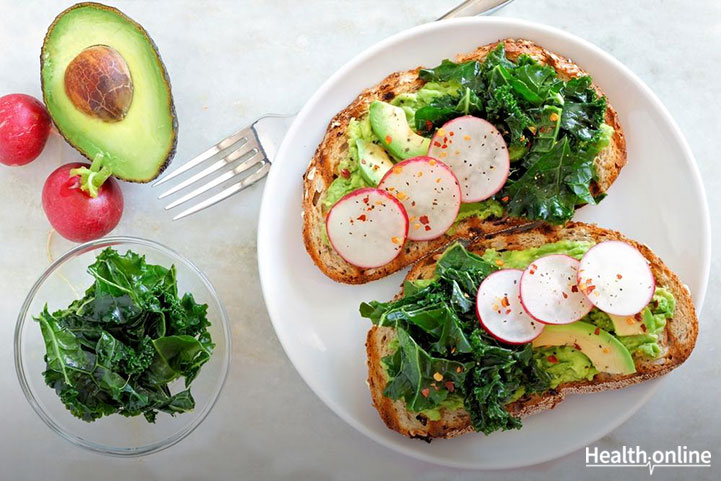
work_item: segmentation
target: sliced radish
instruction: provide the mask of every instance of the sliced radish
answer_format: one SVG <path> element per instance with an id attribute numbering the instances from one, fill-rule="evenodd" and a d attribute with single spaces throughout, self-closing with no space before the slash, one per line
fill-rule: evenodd
<path id="1" fill-rule="evenodd" d="M 397 164 L 387 172 L 377 187 L 383 189 L 399 200 L 405 208 L 409 219 L 409 227 L 408 238 L 415 241 L 430 240 L 443 235 L 451 226 L 455 220 L 461 203 L 461 193 L 458 181 L 449 167 L 444 163 L 430 157 L 422 157 L 411 158 Z"/>
<path id="2" fill-rule="evenodd" d="M 438 130 L 432 139 L 428 152 L 429 156 L 440 160 L 448 164 L 460 182 L 463 202 L 477 202 L 489 198 L 502 189 L 506 182 L 510 169 L 510 161 L 507 146 L 501 134 L 491 123 L 473 116 L 462 116 L 448 122 Z"/>
<path id="3" fill-rule="evenodd" d="M 577 284 L 579 261 L 569 256 L 561 254 L 555 254 L 542 257 L 532 262 L 523 272 L 520 282 L 520 296 L 522 304 L 528 314 L 540 322 L 548 324 L 567 324 L 577 321 L 589 313 L 594 306 L 579 289 Z"/>
<path id="4" fill-rule="evenodd" d="M 581 259 L 578 274 L 578 284 L 580 289 L 596 307 L 605 312 L 619 316 L 630 316 L 639 312 L 650 302 L 655 291 L 655 280 L 647 260 L 636 248 L 627 243 L 620 241 L 604 241 L 590 248 Z"/>
<path id="5" fill-rule="evenodd" d="M 332 207 L 326 219 L 326 228 L 329 239 L 336 252 L 348 262 L 361 268 L 373 268 L 387 264 L 399 254 L 407 237 L 408 229 L 408 217 L 402 204 L 384 190 L 373 188 L 363 188 L 350 193 L 341 199 Z"/>
<path id="6" fill-rule="evenodd" d="M 490 274 L 480 285 L 477 297 L 477 315 L 482 326 L 493 336 L 499 340 L 511 344 L 523 344 L 531 341 L 540 335 L 543 330 L 544 325 L 536 321 L 526 313 L 520 301 L 519 288 L 522 271 L 518 269 L 504 269 Z"/>

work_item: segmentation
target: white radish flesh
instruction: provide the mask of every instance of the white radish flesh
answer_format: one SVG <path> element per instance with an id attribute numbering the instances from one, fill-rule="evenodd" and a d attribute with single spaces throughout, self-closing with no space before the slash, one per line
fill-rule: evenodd
<path id="1" fill-rule="evenodd" d="M 398 199 L 403 205 L 409 218 L 409 226 L 408 239 L 416 241 L 431 240 L 444 234 L 454 222 L 461 204 L 461 194 L 459 184 L 455 176 L 449 167 L 442 162 L 429 157 L 415 157 L 399 163 L 389 170 L 381 181 L 378 187 L 383 189 Z"/>
<path id="2" fill-rule="evenodd" d="M 372 188 L 363 188 L 346 195 L 333 206 L 326 219 L 326 228 L 329 239 L 335 251 L 349 263 L 362 268 L 373 268 L 382 266 L 392 261 L 400 252 L 406 240 L 408 229 L 408 220 L 404 207 L 400 202 L 383 190 Z"/>
<path id="3" fill-rule="evenodd" d="M 544 325 L 536 321 L 526 313 L 520 301 L 519 288 L 522 271 L 518 269 L 504 269 L 490 274 L 480 285 L 477 297 L 477 315 L 481 324 L 490 334 L 499 340 L 511 344 L 523 344 L 531 341 L 540 335 L 543 330 Z"/>
<path id="4" fill-rule="evenodd" d="M 478 202 L 489 198 L 502 189 L 506 182 L 510 169 L 510 161 L 507 146 L 501 134 L 491 123 L 473 116 L 462 116 L 448 122 L 436 132 L 430 143 L 428 155 L 449 165 L 460 183 L 463 202 Z"/>
<path id="5" fill-rule="evenodd" d="M 541 322 L 548 324 L 566 324 L 574 322 L 585 316 L 594 307 L 577 286 L 579 260 L 562 254 L 554 254 L 542 257 L 532 262 L 523 273 L 520 283 L 520 291 L 521 301 L 528 314 Z"/>
<path id="6" fill-rule="evenodd" d="M 647 260 L 636 248 L 627 243 L 620 241 L 606 241 L 598 244 L 588 250 L 581 260 L 578 275 L 578 282 L 579 288 L 595 306 L 606 313 L 621 316 L 632 316 L 639 312 L 650 302 L 655 291 L 655 280 Z"/>

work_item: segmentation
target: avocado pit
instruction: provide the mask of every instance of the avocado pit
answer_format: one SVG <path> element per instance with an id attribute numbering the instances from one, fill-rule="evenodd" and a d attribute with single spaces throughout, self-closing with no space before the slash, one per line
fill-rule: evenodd
<path id="1" fill-rule="evenodd" d="M 96 45 L 87 48 L 80 52 L 68 65 L 64 74 L 65 91 L 72 104 L 80 111 L 92 117 L 108 122 L 117 122 L 125 118 L 133 99 L 133 83 L 128 66 L 124 58 L 114 49 L 105 45 Z"/>

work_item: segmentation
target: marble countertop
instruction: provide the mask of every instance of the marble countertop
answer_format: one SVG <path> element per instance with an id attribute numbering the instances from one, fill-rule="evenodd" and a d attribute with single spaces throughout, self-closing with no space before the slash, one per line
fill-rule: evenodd
<path id="1" fill-rule="evenodd" d="M 518 470 L 480 473 L 436 467 L 386 450 L 341 421 L 305 385 L 285 355 L 273 331 L 261 296 L 256 261 L 256 226 L 262 186 L 257 186 L 184 224 L 172 223 L 147 185 L 122 184 L 126 202 L 125 215 L 115 232 L 159 240 L 193 259 L 215 285 L 233 321 L 234 360 L 223 395 L 205 422 L 182 443 L 155 455 L 128 460 L 103 457 L 76 448 L 52 433 L 30 408 L 19 387 L 13 366 L 12 336 L 17 313 L 28 289 L 49 263 L 46 243 L 50 229 L 39 202 L 45 176 L 55 167 L 79 157 L 54 136 L 40 159 L 25 168 L 0 168 L 0 216 L 3 236 L 0 252 L 0 348 L 0 477 L 11 480 L 72 479 L 194 480 L 199 479 L 395 479 L 585 479 L 599 475 L 585 466 L 583 449 L 546 464 Z M 158 45 L 172 80 L 180 127 L 177 162 L 186 159 L 265 112 L 296 112 L 324 80 L 347 60 L 377 41 L 403 29 L 432 20 L 458 3 L 454 0 L 326 0 L 164 1 L 120 0 L 111 2 L 145 26 Z M 721 4 L 713 0 L 568 1 L 558 0 L 518 0 L 497 15 L 528 19 L 557 27 L 587 39 L 611 53 L 642 78 L 663 101 L 687 137 L 697 159 L 708 192 L 714 235 L 719 235 L 721 220 L 714 210 L 721 202 L 721 165 L 718 161 L 721 59 Z M 720 479 L 721 470 L 721 419 L 716 409 L 721 392 L 720 307 L 716 295 L 721 258 L 715 250 L 708 297 L 701 313 L 700 337 L 694 355 L 665 382 L 646 406 L 620 427 L 593 445 L 603 449 L 640 445 L 648 451 L 686 445 L 691 449 L 712 450 L 715 464 L 710 469 L 654 471 L 655 479 Z M 31 2 L 0 0 L 0 94 L 21 92 L 40 97 L 38 57 L 46 27 L 70 1 L 39 0 Z M 55 257 L 73 245 L 54 236 L 49 253 Z M 626 479 L 646 479 L 648 472 L 642 468 L 617 472 Z"/>

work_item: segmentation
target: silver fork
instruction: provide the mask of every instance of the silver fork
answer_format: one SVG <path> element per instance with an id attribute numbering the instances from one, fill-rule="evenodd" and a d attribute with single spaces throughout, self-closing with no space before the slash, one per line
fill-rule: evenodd
<path id="1" fill-rule="evenodd" d="M 178 194 L 183 194 L 165 206 L 166 210 L 173 209 L 194 200 L 199 201 L 172 217 L 176 220 L 183 218 L 212 206 L 260 181 L 267 175 L 284 136 L 296 115 L 285 115 L 268 114 L 256 120 L 248 126 L 227 137 L 196 157 L 168 173 L 153 184 L 155 188 L 186 173 L 190 175 L 162 193 L 157 198 L 162 199 Z M 464 16 L 487 15 L 508 4 L 513 0 L 467 0 L 442 16 L 438 20 Z M 218 193 L 208 194 L 215 188 L 223 188 Z M 206 183 L 191 187 L 203 179 L 207 179 Z M 201 168 L 203 169 L 191 175 L 191 171 Z"/>

